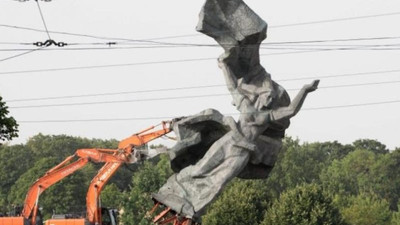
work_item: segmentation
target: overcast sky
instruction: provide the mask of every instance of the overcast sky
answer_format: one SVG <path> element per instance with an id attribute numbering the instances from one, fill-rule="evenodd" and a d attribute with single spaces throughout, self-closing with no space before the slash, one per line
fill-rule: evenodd
<path id="1" fill-rule="evenodd" d="M 195 28 L 203 0 L 144 0 L 54 0 L 50 2 L 39 1 L 51 40 L 70 44 L 64 48 L 52 46 L 28 53 L 30 49 L 38 48 L 23 43 L 45 42 L 49 38 L 46 33 L 22 28 L 45 30 L 36 1 L 19 2 L 14 0 L 0 0 L 0 94 L 7 102 L 11 113 L 20 123 L 20 137 L 10 143 L 23 143 L 36 134 L 65 134 L 90 138 L 121 139 L 165 119 L 194 114 L 206 108 L 213 108 L 237 118 L 237 112 L 231 104 L 231 99 L 225 86 L 222 73 L 217 66 L 216 59 L 222 52 L 222 48 L 203 44 L 216 44 L 211 38 L 196 33 Z M 308 96 L 301 112 L 293 120 L 287 134 L 306 142 L 338 140 L 343 143 L 351 143 L 357 139 L 364 138 L 376 139 L 391 148 L 400 147 L 399 129 L 400 121 L 400 0 L 339 0 L 331 1 L 309 0 L 298 1 L 246 0 L 247 4 L 269 24 L 268 37 L 263 46 L 261 62 L 274 79 L 288 90 L 292 98 L 302 86 L 317 77 L 321 78 L 320 89 Z M 81 97 L 38 100 L 31 99 L 81 95 Z M 90 121 L 97 119 L 109 119 L 109 121 Z M 118 42 L 109 47 L 106 42 Z M 18 57 L 6 59 L 22 53 L 27 53 Z M 97 95 L 124 92 L 117 95 Z M 65 35 L 71 33 L 81 35 Z"/>

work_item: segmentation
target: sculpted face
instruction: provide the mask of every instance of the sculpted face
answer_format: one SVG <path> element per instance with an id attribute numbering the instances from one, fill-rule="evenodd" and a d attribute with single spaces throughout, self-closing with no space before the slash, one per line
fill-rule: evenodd
<path id="1" fill-rule="evenodd" d="M 273 91 L 266 91 L 259 94 L 258 97 L 255 102 L 255 108 L 259 111 L 265 110 L 267 109 L 271 109 L 272 104 L 275 98 L 275 92 Z"/>
<path id="2" fill-rule="evenodd" d="M 259 70 L 257 75 L 253 76 L 253 78 L 247 82 L 243 79 L 239 80 L 238 85 L 238 90 L 243 94 L 253 103 L 255 108 L 259 111 L 271 109 L 273 105 L 274 100 L 276 97 L 276 91 L 274 90 L 274 86 L 270 78 L 270 75 L 264 70 Z"/>

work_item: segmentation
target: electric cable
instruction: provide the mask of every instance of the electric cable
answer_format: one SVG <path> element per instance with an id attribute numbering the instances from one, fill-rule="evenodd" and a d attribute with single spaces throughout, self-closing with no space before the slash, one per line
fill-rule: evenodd
<path id="1" fill-rule="evenodd" d="M 386 44 L 364 45 L 300 45 L 269 45 L 265 47 L 261 45 L 260 50 L 308 50 L 323 51 L 328 50 L 333 51 L 356 50 L 400 50 L 400 43 L 396 43 L 394 44 Z M 143 46 L 105 47 L 76 47 L 70 48 L 66 47 L 62 48 L 51 48 L 43 49 L 43 51 L 79 51 L 102 50 L 123 50 L 136 49 L 173 48 L 201 47 L 206 47 L 206 45 L 203 46 L 199 45 L 165 45 L 167 46 L 160 45 L 156 46 Z M 21 51 L 28 51 L 33 49 L 15 48 L 7 48 L 5 49 L 0 49 L 0 52 Z M 214 46 L 207 46 L 208 47 L 221 47 L 216 45 Z M 392 48 L 396 46 L 398 48 Z"/>
<path id="2" fill-rule="evenodd" d="M 35 0 L 37 4 L 38 9 L 43 23 L 47 36 L 48 36 L 48 40 L 51 40 L 50 34 L 48 29 L 47 26 L 46 22 L 44 18 L 43 13 L 42 11 L 38 0 Z"/>
<path id="3" fill-rule="evenodd" d="M 23 56 L 34 52 L 43 49 L 43 47 L 40 48 L 32 49 L 28 51 L 15 55 L 1 59 L 0 58 L 0 62 L 8 61 L 9 60 Z"/>
<path id="4" fill-rule="evenodd" d="M 58 96 L 44 97 L 32 98 L 12 99 L 4 100 L 9 103 L 14 102 L 39 101 L 46 100 L 72 99 L 75 98 L 90 97 L 109 96 L 130 94 L 147 93 L 162 92 L 171 91 L 188 90 L 208 88 L 221 87 L 227 86 L 225 84 L 217 84 L 213 85 L 204 85 L 194 86 L 178 87 L 157 89 L 141 90 L 132 91 L 114 92 L 102 93 L 86 94 L 74 95 Z M 317 77 L 292 78 L 288 79 L 284 79 L 276 80 L 278 82 L 293 81 L 301 79 L 301 80 L 318 79 L 330 78 L 341 77 L 347 77 L 364 75 L 379 74 L 391 73 L 400 72 L 400 68 L 399 70 L 374 71 L 372 72 L 350 73 L 344 74 L 328 75 Z M 400 82 L 400 81 L 385 81 L 381 82 L 366 83 L 354 84 L 350 84 L 320 87 L 318 88 L 333 88 L 346 87 L 361 86 L 372 85 L 387 84 L 396 83 Z M 293 90 L 299 90 L 297 89 L 288 89 L 288 91 Z"/>
<path id="5" fill-rule="evenodd" d="M 205 57 L 203 58 L 180 59 L 172 60 L 154 61 L 142 62 L 128 63 L 114 64 L 96 65 L 86 66 L 64 67 L 56 68 L 38 69 L 28 70 L 12 71 L 8 71 L 0 72 L 0 75 L 23 74 L 30 73 L 48 72 L 65 71 L 79 70 L 94 69 L 106 68 L 125 67 L 134 66 L 149 65 L 162 64 L 177 63 L 194 62 L 203 61 L 216 60 L 216 57 Z M 325 49 L 323 50 L 310 50 L 302 51 L 284 52 L 278 53 L 260 54 L 260 56 L 264 56 L 285 55 L 291 54 L 308 53 L 320 52 L 327 51 L 331 51 Z"/>
<path id="6" fill-rule="evenodd" d="M 106 122 L 127 121 L 150 120 L 163 120 L 173 118 L 177 118 L 181 117 L 181 115 L 179 116 L 169 116 L 147 117 L 124 118 L 113 118 L 91 119 L 82 119 L 60 120 L 23 120 L 17 122 L 19 123 L 62 123 L 85 122 Z M 307 111 L 324 110 L 333 109 L 350 108 L 366 106 L 379 105 L 389 104 L 400 103 L 400 100 L 391 100 L 389 101 L 385 101 L 365 103 L 353 104 L 342 105 L 330 106 L 326 106 L 307 108 L 303 108 L 302 111 Z M 224 115 L 231 116 L 240 115 L 240 113 L 224 113 Z"/>
<path id="7" fill-rule="evenodd" d="M 363 19 L 380 17 L 391 16 L 400 15 L 400 12 L 391 12 L 393 13 L 389 13 L 370 15 L 360 16 L 352 17 L 340 18 L 323 20 L 315 21 L 303 22 L 297 23 L 285 24 L 272 26 L 269 28 L 283 28 L 297 26 L 310 25 L 326 23 L 339 22 L 353 20 Z"/>
<path id="8" fill-rule="evenodd" d="M 339 22 L 353 20 L 363 19 L 380 17 L 391 16 L 400 15 L 400 12 L 394 12 L 390 13 L 378 14 L 370 15 L 353 17 L 349 17 L 332 19 L 324 20 L 312 21 L 296 23 L 292 23 L 279 25 L 270 26 L 267 28 L 271 28 L 273 29 L 290 27 L 299 26 L 310 25 L 326 23 Z M 151 38 L 147 40 L 161 40 L 170 39 L 183 38 L 197 36 L 201 35 L 202 34 L 186 34 L 184 35 L 166 36 L 158 38 Z"/>
<path id="9" fill-rule="evenodd" d="M 40 105 L 33 105 L 13 106 L 9 106 L 10 109 L 17 109 L 36 108 L 57 107 L 74 106 L 91 105 L 114 104 L 118 103 L 137 102 L 142 102 L 161 101 L 168 100 L 189 99 L 198 98 L 219 97 L 228 96 L 232 93 L 221 93 L 217 94 L 196 95 L 186 96 L 181 96 L 165 97 L 153 98 L 137 99 L 119 100 L 87 102 L 71 103 L 44 104 Z M 385 82 L 364 83 L 358 84 L 354 84 L 338 85 L 332 86 L 320 87 L 320 89 L 339 88 L 348 87 L 365 86 L 374 85 L 391 84 L 400 83 L 400 81 L 387 81 Z M 289 91 L 301 90 L 297 88 L 295 89 L 285 89 Z"/>
<path id="10" fill-rule="evenodd" d="M 202 35 L 200 34 L 189 34 L 183 35 L 167 36 L 154 38 L 140 39 L 116 38 L 112 37 L 108 37 L 92 35 L 76 33 L 69 32 L 55 31 L 47 31 L 50 33 L 66 35 L 84 37 L 97 39 L 110 40 L 116 40 L 144 42 L 152 42 L 156 40 L 170 39 L 173 38 L 188 37 Z M 282 25 L 270 26 L 270 28 L 278 28 L 298 26 L 317 24 L 325 23 L 329 23 L 342 21 L 362 19 L 389 16 L 400 15 L 400 12 L 392 12 L 390 13 L 378 14 L 362 16 L 355 17 L 335 18 L 337 19 L 323 20 L 313 21 L 297 23 L 285 24 Z M 20 26 L 0 24 L 0 26 L 10 28 L 40 32 L 46 32 L 46 30 L 39 29 Z"/>

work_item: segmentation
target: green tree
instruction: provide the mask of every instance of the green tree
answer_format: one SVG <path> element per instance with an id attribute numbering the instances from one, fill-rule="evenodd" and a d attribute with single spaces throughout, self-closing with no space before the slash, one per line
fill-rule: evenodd
<path id="1" fill-rule="evenodd" d="M 400 225 L 400 212 L 398 211 L 392 213 L 391 225 Z"/>
<path id="2" fill-rule="evenodd" d="M 357 196 L 350 197 L 348 201 L 349 202 L 348 206 L 341 209 L 341 212 L 346 222 L 351 225 L 391 225 L 391 218 L 392 214 L 389 208 L 389 203 L 385 200 L 383 200 L 373 194 L 367 194 L 363 193 Z"/>
<path id="3" fill-rule="evenodd" d="M 298 140 L 294 140 L 290 138 L 285 138 L 284 145 L 276 163 L 267 181 L 270 193 L 274 198 L 278 197 L 280 193 L 287 189 L 294 188 L 299 184 L 306 183 L 319 182 L 320 172 L 333 162 L 332 161 L 336 159 L 341 159 L 354 150 L 353 146 L 346 145 L 342 145 L 338 142 L 308 143 L 300 145 Z"/>
<path id="4" fill-rule="evenodd" d="M 0 148 L 0 212 L 4 213 L 8 211 L 10 204 L 7 197 L 12 187 L 17 179 L 29 169 L 33 166 L 34 163 L 32 159 L 31 152 L 24 147 L 24 145 L 15 145 L 11 146 L 3 145 Z"/>
<path id="5" fill-rule="evenodd" d="M 377 155 L 370 151 L 364 150 L 356 150 L 352 152 L 347 156 L 341 160 L 334 160 L 332 164 L 328 167 L 323 170 L 320 176 L 321 181 L 324 188 L 326 190 L 333 194 L 338 194 L 342 196 L 353 195 L 357 195 L 362 192 L 370 190 L 371 184 L 371 171 L 375 163 L 378 159 Z"/>
<path id="6" fill-rule="evenodd" d="M 3 151 L 0 152 L 0 178 L 4 178 L 5 183 L 1 182 L 0 186 L 5 188 L 0 190 L 1 203 L 4 209 L 11 204 L 23 204 L 28 188 L 32 185 L 34 181 L 43 175 L 50 169 L 62 161 L 68 156 L 74 154 L 77 149 L 82 148 L 100 147 L 103 148 L 115 148 L 119 142 L 113 140 L 109 141 L 105 140 L 80 138 L 63 135 L 51 136 L 39 134 L 30 139 L 26 145 L 12 146 L 2 146 Z M 46 217 L 49 217 L 54 211 L 57 213 L 71 213 L 85 211 L 85 198 L 88 186 L 91 180 L 99 169 L 103 166 L 103 163 L 94 164 L 90 163 L 83 168 L 54 185 L 44 192 L 40 198 L 40 204 Z M 126 189 L 131 178 L 132 172 L 125 168 L 121 168 L 113 177 L 111 182 Z M 11 152 L 12 148 L 16 152 Z"/>
<path id="7" fill-rule="evenodd" d="M 384 154 L 389 153 L 389 151 L 384 144 L 381 143 L 376 140 L 368 139 L 361 139 L 353 142 L 353 146 L 357 149 L 361 149 L 368 150 L 377 154 Z"/>
<path id="8" fill-rule="evenodd" d="M 329 163 L 330 163 L 334 160 L 338 160 L 342 159 L 355 150 L 355 147 L 351 145 L 343 145 L 340 143 L 336 141 L 332 142 L 327 142 L 319 143 L 319 147 L 321 151 L 326 152 L 328 153 L 329 157 Z"/>
<path id="9" fill-rule="evenodd" d="M 41 176 L 54 165 L 55 165 L 56 161 L 54 158 L 44 158 L 36 162 L 33 167 L 32 167 L 23 174 L 16 180 L 14 185 L 11 188 L 11 190 L 8 196 L 10 203 L 14 204 L 23 205 L 25 198 L 27 192 L 30 186 Z"/>
<path id="10" fill-rule="evenodd" d="M 152 224 L 150 220 L 146 219 L 145 216 L 146 212 L 151 209 L 153 205 L 151 201 L 151 193 L 157 192 L 159 188 L 163 185 L 170 176 L 172 172 L 169 165 L 169 159 L 163 155 L 158 163 L 146 161 L 133 176 L 131 188 L 130 192 L 125 192 L 124 200 L 122 204 L 123 212 L 121 216 L 122 223 L 125 225 L 148 225 Z"/>
<path id="11" fill-rule="evenodd" d="M 331 198 L 324 194 L 321 187 L 315 184 L 303 184 L 305 185 L 300 185 L 293 189 L 288 190 L 282 194 L 278 200 L 274 202 L 270 209 L 266 213 L 265 217 L 261 225 L 339 225 L 344 225 L 345 223 L 342 218 L 338 209 L 333 203 Z"/>
<path id="12" fill-rule="evenodd" d="M 42 213 L 45 218 L 49 218 L 54 212 L 59 213 L 73 213 L 81 211 L 85 206 L 85 198 L 87 189 L 87 185 L 81 185 L 87 183 L 87 179 L 84 175 L 84 173 L 78 171 L 74 174 L 52 186 L 42 193 L 39 200 L 39 204 L 43 209 Z M 36 162 L 34 166 L 21 176 L 19 178 L 12 187 L 9 196 L 8 194 L 8 199 L 11 204 L 23 205 L 27 191 L 34 182 L 48 170 L 58 163 L 55 158 L 47 157 L 49 158 L 44 158 Z"/>
<path id="13" fill-rule="evenodd" d="M 208 209 L 206 214 L 203 218 L 203 224 L 206 225 L 234 224 L 249 225 L 259 224 L 262 220 L 267 206 L 266 186 L 264 180 L 244 180 L 236 179 L 226 189 L 222 194 Z"/>
<path id="14" fill-rule="evenodd" d="M 18 124 L 14 118 L 8 115 L 9 113 L 8 108 L 3 100 L 1 96 L 0 97 L 0 141 L 9 140 L 13 139 L 14 137 L 18 137 Z"/>
<path id="15" fill-rule="evenodd" d="M 391 210 L 398 210 L 397 206 L 400 196 L 400 151 L 398 150 L 392 152 L 381 157 L 375 164 L 372 169 L 370 180 L 371 187 L 371 191 L 375 193 L 380 197 L 385 199 L 389 202 Z"/>
<path id="16" fill-rule="evenodd" d="M 65 135 L 48 135 L 38 134 L 28 140 L 25 147 L 28 147 L 36 159 L 44 158 L 50 156 L 54 157 L 60 161 L 64 160 L 68 156 L 74 154 L 76 150 L 84 148 L 109 148 L 116 149 L 119 143 L 115 140 L 109 140 L 91 139 L 76 137 Z"/>
<path id="17" fill-rule="evenodd" d="M 108 208 L 117 209 L 119 209 L 121 206 L 123 199 L 123 192 L 116 186 L 118 185 L 111 183 L 113 184 L 106 185 L 101 194 L 101 201 L 102 205 Z"/>

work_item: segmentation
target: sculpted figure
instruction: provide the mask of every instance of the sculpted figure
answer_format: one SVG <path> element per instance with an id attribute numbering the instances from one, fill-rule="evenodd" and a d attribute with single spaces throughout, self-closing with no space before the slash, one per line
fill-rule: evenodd
<path id="1" fill-rule="evenodd" d="M 261 19 L 241 0 L 207 0 L 200 14 L 200 21 L 197 29 L 202 32 L 214 38 L 224 49 L 225 53 L 219 57 L 218 63 L 223 72 L 228 89 L 232 96 L 234 105 L 241 114 L 237 122 L 231 117 L 224 116 L 214 109 L 208 109 L 196 115 L 184 118 L 175 123 L 173 129 L 177 135 L 178 143 L 170 150 L 171 166 L 175 173 L 159 191 L 153 198 L 155 202 L 165 206 L 167 210 L 153 221 L 161 223 L 167 213 L 172 212 L 179 224 L 189 224 L 193 221 L 199 221 L 206 208 L 221 192 L 226 184 L 235 177 L 247 179 L 257 179 L 266 178 L 273 167 L 280 149 L 285 130 L 290 124 L 289 119 L 298 113 L 308 93 L 317 89 L 319 81 L 316 80 L 304 86 L 292 101 L 284 88 L 277 84 L 259 63 L 259 46 L 266 36 L 267 24 Z M 185 219 L 178 221 L 179 216 Z"/>

